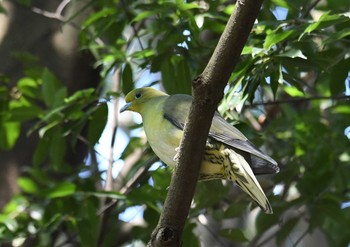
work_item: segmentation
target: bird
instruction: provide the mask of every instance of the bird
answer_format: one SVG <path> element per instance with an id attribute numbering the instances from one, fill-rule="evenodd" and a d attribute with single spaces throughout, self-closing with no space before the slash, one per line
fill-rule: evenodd
<path id="1" fill-rule="evenodd" d="M 206 143 L 198 180 L 202 181 L 216 179 L 226 179 L 234 182 L 257 203 L 258 206 L 263 209 L 265 213 L 272 214 L 273 210 L 264 192 L 255 176 L 261 174 L 273 174 L 279 172 L 279 168 L 277 162 L 261 151 L 253 144 L 236 128 L 230 124 L 217 112 L 215 112 L 211 125 Z M 192 96 L 184 94 L 179 94 L 169 95 L 164 92 L 158 90 L 150 87 L 132 89 L 125 97 L 126 104 L 120 109 L 120 113 L 128 110 L 139 113 L 142 117 L 143 125 L 147 140 L 155 154 L 169 167 L 175 168 L 179 153 L 179 147 L 183 135 L 183 131 L 192 101 Z"/>

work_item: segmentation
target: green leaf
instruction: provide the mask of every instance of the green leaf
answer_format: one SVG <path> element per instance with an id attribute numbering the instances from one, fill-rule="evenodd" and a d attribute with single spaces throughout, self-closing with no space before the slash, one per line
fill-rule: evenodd
<path id="1" fill-rule="evenodd" d="M 93 88 L 87 88 L 89 89 L 80 90 L 76 92 L 72 95 L 64 100 L 66 104 L 71 104 L 75 103 L 80 100 L 84 100 L 86 101 L 91 98 L 92 98 L 95 91 L 95 89 Z"/>
<path id="2" fill-rule="evenodd" d="M 156 14 L 157 14 L 157 10 L 152 10 L 150 11 L 144 11 L 140 13 L 133 19 L 131 23 L 135 22 L 139 22 L 143 20 Z"/>
<path id="3" fill-rule="evenodd" d="M 154 208 L 153 208 L 149 206 L 144 210 L 144 219 L 150 226 L 156 226 L 157 222 L 160 215 L 160 212 Z"/>
<path id="4" fill-rule="evenodd" d="M 187 3 L 183 1 L 178 1 L 178 5 L 179 9 L 183 10 L 182 11 L 194 9 L 201 9 L 200 5 L 199 5 L 196 3 L 195 2 L 191 3 Z"/>
<path id="5" fill-rule="evenodd" d="M 47 69 L 44 69 L 42 76 L 42 93 L 44 101 L 46 105 L 52 108 L 59 105 L 59 104 L 63 103 L 64 97 L 65 99 L 67 95 L 66 88 L 62 86 L 55 76 Z"/>
<path id="6" fill-rule="evenodd" d="M 95 22 L 101 19 L 104 19 L 115 14 L 117 10 L 113 7 L 114 8 L 105 8 L 101 10 L 96 13 L 92 14 L 83 24 L 83 29 L 90 26 Z"/>
<path id="7" fill-rule="evenodd" d="M 52 163 L 54 169 L 59 170 L 61 169 L 64 162 L 65 155 L 66 151 L 66 140 L 63 135 L 62 131 L 60 128 L 55 131 L 51 137 L 50 142 L 50 147 L 49 152 Z"/>
<path id="8" fill-rule="evenodd" d="M 88 135 L 88 139 L 90 147 L 93 147 L 98 141 L 105 127 L 107 122 L 108 112 L 108 108 L 106 103 L 101 103 L 96 109 L 89 120 Z"/>
<path id="9" fill-rule="evenodd" d="M 131 54 L 132 58 L 139 59 L 144 59 L 149 58 L 155 55 L 155 54 L 154 50 L 144 48 L 143 50 L 139 51 L 137 51 Z"/>
<path id="10" fill-rule="evenodd" d="M 280 42 L 285 40 L 290 37 L 294 34 L 295 34 L 295 30 L 281 30 L 277 32 L 272 32 L 267 35 L 263 46 L 266 49 L 268 49 Z"/>
<path id="11" fill-rule="evenodd" d="M 8 121 L 21 122 L 37 118 L 43 113 L 42 109 L 39 107 L 26 100 L 22 97 L 22 98 L 16 101 L 11 101 L 9 106 L 10 108 L 11 115 Z"/>
<path id="12" fill-rule="evenodd" d="M 346 105 L 337 105 L 333 107 L 332 108 L 332 113 L 335 114 L 350 114 L 350 108 L 348 104 L 344 104 Z"/>
<path id="13" fill-rule="evenodd" d="M 278 70 L 275 69 L 271 75 L 270 82 L 270 83 L 274 98 L 276 97 L 277 91 L 279 86 L 282 85 L 283 85 L 284 80 L 283 78 L 282 67 L 280 63 L 278 66 Z"/>
<path id="14" fill-rule="evenodd" d="M 248 240 L 245 236 L 243 232 L 239 229 L 238 228 L 235 228 L 231 229 L 227 229 L 220 231 L 220 235 L 231 240 L 235 242 L 247 242 Z"/>
<path id="15" fill-rule="evenodd" d="M 38 144 L 36 146 L 33 157 L 33 164 L 34 166 L 38 166 L 43 163 L 48 156 L 49 145 L 49 141 L 48 138 L 44 137 L 40 139 Z"/>
<path id="16" fill-rule="evenodd" d="M 17 86 L 19 90 L 23 95 L 28 96 L 35 99 L 41 99 L 41 93 L 39 87 L 39 83 L 35 80 L 32 78 L 27 78 L 29 77 L 20 79 L 17 85 Z"/>
<path id="17" fill-rule="evenodd" d="M 38 133 L 40 138 L 43 138 L 46 134 L 49 131 L 53 129 L 59 125 L 60 123 L 60 121 L 53 121 L 51 122 L 39 129 Z M 33 133 L 36 129 L 32 129 L 28 134 L 29 135 Z"/>
<path id="18" fill-rule="evenodd" d="M 0 213 L 0 223 L 4 224 L 11 232 L 16 232 L 19 226 L 18 222 L 14 219 L 12 217 L 5 215 L 1 215 Z"/>
<path id="19" fill-rule="evenodd" d="M 271 215 L 271 214 L 260 213 L 257 217 L 256 221 L 256 225 L 257 233 L 260 234 L 261 234 L 271 227 L 277 222 L 278 222 L 280 216 L 276 209 L 274 207 L 274 214 Z"/>
<path id="20" fill-rule="evenodd" d="M 18 184 L 21 190 L 27 193 L 34 194 L 36 194 L 39 190 L 39 189 L 37 185 L 32 179 L 25 177 L 20 177 L 17 181 Z"/>
<path id="21" fill-rule="evenodd" d="M 288 94 L 293 97 L 304 97 L 305 95 L 304 93 L 297 88 L 292 86 L 286 86 L 285 88 L 284 86 L 284 91 Z"/>
<path id="22" fill-rule="evenodd" d="M 15 144 L 20 134 L 20 123 L 16 122 L 5 122 L 0 125 L 0 148 L 8 150 L 12 148 Z"/>
<path id="23" fill-rule="evenodd" d="M 133 77 L 133 73 L 131 65 L 128 63 L 126 63 L 122 72 L 122 90 L 125 95 L 129 92 L 134 88 Z"/>
<path id="24" fill-rule="evenodd" d="M 7 101 L 5 102 L 9 101 L 10 94 L 9 89 L 5 86 L 0 86 L 0 102 L 3 101 Z M 1 82 L 1 77 L 0 80 Z"/>
<path id="25" fill-rule="evenodd" d="M 312 208 L 310 222 L 310 228 L 313 229 L 319 225 L 327 219 L 330 221 L 332 221 L 337 224 L 346 226 L 345 225 L 347 224 L 347 220 L 344 216 L 343 211 L 340 207 L 339 198 L 332 196 L 325 195 L 324 198 L 322 198 L 316 202 L 314 206 Z"/>
<path id="26" fill-rule="evenodd" d="M 142 143 L 142 139 L 138 137 L 131 137 L 128 144 L 127 145 L 121 155 L 121 159 L 124 159 L 132 153 L 137 148 L 143 147 L 145 145 Z"/>
<path id="27" fill-rule="evenodd" d="M 350 65 L 350 59 L 344 59 L 346 60 L 342 60 L 336 64 L 335 64 L 330 73 L 329 87 L 332 95 L 337 95 L 341 93 L 345 92 L 345 81 L 348 76 Z"/>
<path id="28" fill-rule="evenodd" d="M 46 196 L 52 199 L 53 198 L 57 198 L 69 196 L 75 193 L 76 189 L 76 185 L 72 183 L 68 182 L 63 182 L 61 183 L 54 186 L 54 187 L 47 190 L 44 193 Z"/>
<path id="29" fill-rule="evenodd" d="M 318 21 L 312 23 L 307 27 L 299 38 L 299 41 L 305 34 L 309 34 L 312 32 L 316 30 L 321 29 L 337 24 L 344 22 L 349 22 L 350 20 L 349 18 L 343 15 L 339 14 L 330 14 L 330 11 L 328 11 L 320 17 Z"/>
<path id="30" fill-rule="evenodd" d="M 285 57 L 296 58 L 307 59 L 307 57 L 303 54 L 301 50 L 297 49 L 291 49 L 283 53 L 276 55 L 279 57 Z"/>
<path id="31" fill-rule="evenodd" d="M 290 219 L 285 223 L 281 226 L 279 227 L 281 228 L 278 232 L 276 236 L 276 241 L 278 246 L 281 246 L 284 240 L 288 239 L 287 238 L 295 227 L 298 222 L 299 222 L 299 218 L 294 218 Z"/>
<path id="32" fill-rule="evenodd" d="M 180 93 L 191 94 L 191 81 L 192 79 L 190 74 L 189 65 L 183 57 L 177 56 L 173 56 L 169 59 L 164 61 L 161 66 L 161 70 L 163 86 L 169 94 Z"/>
<path id="33" fill-rule="evenodd" d="M 107 198 L 121 200 L 125 200 L 128 198 L 125 195 L 117 192 L 108 191 L 104 191 L 90 192 L 79 191 L 75 193 L 78 195 L 91 196 L 99 198 Z"/>
<path id="34" fill-rule="evenodd" d="M 336 32 L 335 33 L 330 35 L 328 38 L 323 41 L 323 44 L 326 45 L 330 44 L 344 38 L 348 36 L 350 36 L 350 28 L 345 28 L 341 30 Z"/>

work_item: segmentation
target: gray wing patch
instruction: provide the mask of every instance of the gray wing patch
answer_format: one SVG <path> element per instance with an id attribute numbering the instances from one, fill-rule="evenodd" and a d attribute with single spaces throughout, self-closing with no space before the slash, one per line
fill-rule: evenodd
<path id="1" fill-rule="evenodd" d="M 277 162 L 267 155 L 262 152 L 253 144 L 236 128 L 228 123 L 217 113 L 215 113 L 211 128 L 209 133 L 209 137 L 215 140 L 225 144 L 235 150 L 241 150 L 241 153 L 245 152 L 244 156 L 247 160 L 255 174 L 270 174 L 277 173 L 279 170 Z M 190 95 L 176 94 L 169 97 L 165 103 L 164 108 L 164 118 L 182 131 L 184 128 L 186 119 L 192 102 L 192 98 Z"/>
<path id="2" fill-rule="evenodd" d="M 246 155 L 243 155 L 247 158 L 246 156 L 249 155 L 250 162 L 248 162 L 251 166 L 254 173 L 257 174 L 272 174 L 280 172 L 279 171 L 278 163 L 269 156 L 265 154 L 261 151 L 252 143 L 248 140 L 245 141 L 240 139 L 234 139 L 224 134 L 218 133 L 211 133 L 210 131 L 209 136 L 212 138 L 227 145 L 235 150 L 240 150 L 246 152 Z"/>

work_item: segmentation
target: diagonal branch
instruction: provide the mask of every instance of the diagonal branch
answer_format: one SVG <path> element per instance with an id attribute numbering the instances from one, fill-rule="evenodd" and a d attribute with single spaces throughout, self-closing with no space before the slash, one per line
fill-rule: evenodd
<path id="1" fill-rule="evenodd" d="M 151 240 L 147 246 L 172 246 L 176 247 L 181 245 L 181 239 L 183 230 L 195 189 L 205 145 L 213 116 L 219 102 L 223 95 L 224 88 L 239 58 L 255 20 L 257 17 L 263 0 L 241 0 L 236 3 L 235 11 L 230 18 L 215 50 L 207 66 L 201 75 L 193 81 L 193 101 L 185 128 L 183 137 L 180 147 L 180 154 L 177 167 L 175 169 L 161 216 L 157 226 L 152 234 Z"/>

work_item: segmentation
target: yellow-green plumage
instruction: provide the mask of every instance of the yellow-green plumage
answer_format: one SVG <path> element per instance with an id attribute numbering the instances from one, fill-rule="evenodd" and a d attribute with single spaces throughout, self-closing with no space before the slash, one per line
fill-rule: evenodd
<path id="1" fill-rule="evenodd" d="M 258 149 L 237 129 L 229 124 L 217 113 L 214 116 L 209 133 L 199 177 L 200 180 L 219 179 L 226 179 L 234 181 L 244 191 L 267 213 L 272 213 L 272 209 L 267 199 L 254 174 L 264 174 L 275 173 L 279 170 L 276 162 Z M 152 88 L 139 88 L 128 93 L 125 99 L 127 103 L 120 111 L 130 110 L 137 112 L 142 116 L 145 132 L 149 143 L 156 155 L 166 164 L 171 167 L 175 167 L 176 163 L 177 152 L 182 136 L 185 123 L 192 100 L 192 96 L 179 94 L 170 96 L 162 92 Z"/>

